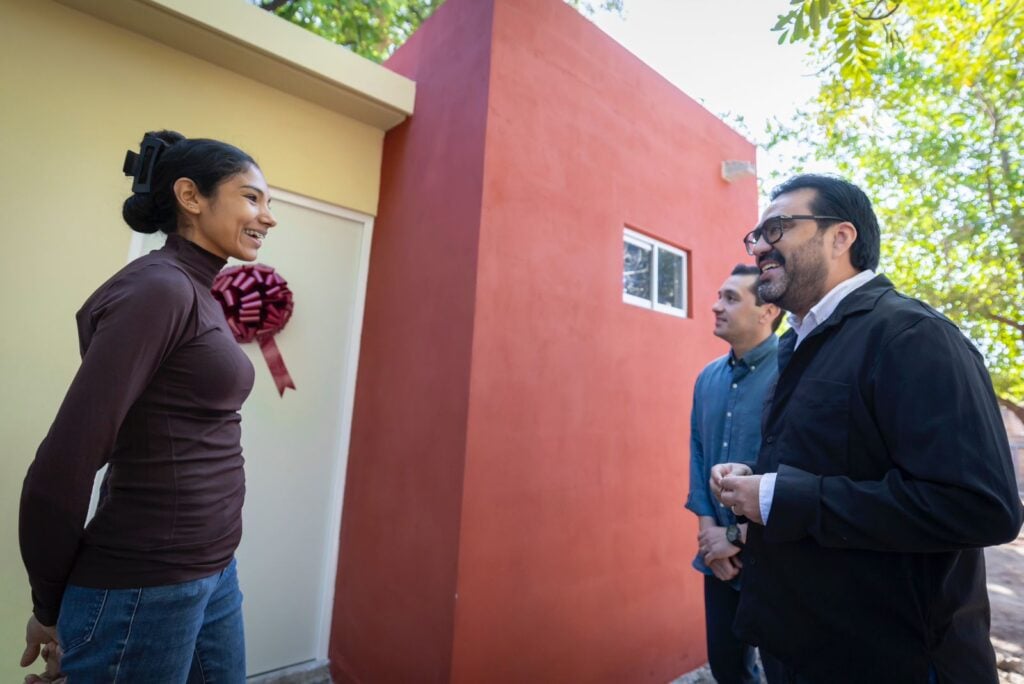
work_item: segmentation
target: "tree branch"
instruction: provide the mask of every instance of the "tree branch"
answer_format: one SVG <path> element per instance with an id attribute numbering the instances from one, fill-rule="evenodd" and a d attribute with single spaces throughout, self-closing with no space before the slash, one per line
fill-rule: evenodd
<path id="1" fill-rule="evenodd" d="M 1013 15 L 1017 11 L 1017 7 L 1020 3 L 1020 0 L 1015 0 L 1007 7 L 1005 12 L 995 18 L 993 22 L 993 26 L 997 24 L 1001 23 L 1007 18 Z"/>
<path id="2" fill-rule="evenodd" d="M 1024 406 L 1021 406 L 1010 400 L 1001 396 L 997 396 L 997 400 L 1000 405 L 1004 407 L 1012 413 L 1024 424 Z"/>
<path id="3" fill-rule="evenodd" d="M 258 6 L 262 9 L 272 13 L 278 9 L 291 3 L 294 0 L 261 0 Z"/>
<path id="4" fill-rule="evenodd" d="M 1024 336 L 1024 322 L 1020 321 L 1016 321 L 991 312 L 982 312 L 982 315 L 990 320 L 1006 325 L 1016 330 Z"/>
<path id="5" fill-rule="evenodd" d="M 995 215 L 998 209 L 996 200 L 991 168 L 987 167 L 985 169 L 985 178 L 988 202 L 989 202 L 989 209 L 993 216 Z"/>
<path id="6" fill-rule="evenodd" d="M 899 8 L 902 3 L 902 0 L 896 1 L 892 8 L 885 13 L 877 16 L 873 13 L 878 9 L 879 6 L 883 4 L 884 0 L 879 0 L 867 15 L 863 15 L 855 10 L 852 11 L 859 19 L 866 21 L 881 21 L 893 15 Z"/>

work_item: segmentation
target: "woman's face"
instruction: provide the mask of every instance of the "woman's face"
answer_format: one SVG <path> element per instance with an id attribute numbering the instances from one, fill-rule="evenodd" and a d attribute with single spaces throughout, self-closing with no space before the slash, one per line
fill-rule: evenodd
<path id="1" fill-rule="evenodd" d="M 270 210 L 269 189 L 260 169 L 251 164 L 247 169 L 228 178 L 219 184 L 209 198 L 195 192 L 194 198 L 196 206 L 185 206 L 190 225 L 182 230 L 183 236 L 206 250 L 223 258 L 233 257 L 243 261 L 255 261 L 258 251 L 269 230 L 277 224 Z"/>

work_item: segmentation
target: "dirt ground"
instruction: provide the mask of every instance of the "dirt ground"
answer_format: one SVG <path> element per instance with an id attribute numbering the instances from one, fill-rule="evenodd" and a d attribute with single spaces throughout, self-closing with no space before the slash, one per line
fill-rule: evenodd
<path id="1" fill-rule="evenodd" d="M 991 636 L 999 664 L 1001 682 L 1008 684 L 1024 684 L 1024 533 L 1014 541 L 1005 545 L 986 549 L 987 580 L 992 611 Z"/>

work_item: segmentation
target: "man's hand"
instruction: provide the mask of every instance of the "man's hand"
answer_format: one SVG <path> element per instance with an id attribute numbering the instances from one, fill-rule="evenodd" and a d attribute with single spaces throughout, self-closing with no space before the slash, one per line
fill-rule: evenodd
<path id="1" fill-rule="evenodd" d="M 710 565 L 714 561 L 729 558 L 739 553 L 740 549 L 726 540 L 726 527 L 714 526 L 701 531 L 698 536 L 698 543 L 703 555 L 704 562 Z"/>
<path id="2" fill-rule="evenodd" d="M 721 503 L 726 504 L 721 498 L 722 486 L 722 480 L 728 476 L 748 476 L 752 474 L 751 468 L 745 464 L 735 463 L 723 463 L 714 465 L 711 470 L 711 474 L 709 482 L 710 489 L 712 493 Z"/>
<path id="3" fill-rule="evenodd" d="M 26 684 L 38 682 L 56 682 L 60 676 L 60 659 L 62 654 L 58 643 L 56 627 L 42 625 L 33 614 L 26 625 L 26 647 L 20 662 L 22 667 L 29 667 L 41 654 L 46 664 L 45 672 L 40 675 L 28 675 L 25 679 Z"/>
<path id="4" fill-rule="evenodd" d="M 737 559 L 728 558 L 715 560 L 708 564 L 716 578 L 722 581 L 730 581 L 739 574 L 741 566 Z"/>
<path id="5" fill-rule="evenodd" d="M 755 523 L 763 524 L 760 508 L 760 485 L 761 475 L 728 475 L 721 478 L 720 483 L 721 491 L 718 497 L 722 504 L 730 508 L 735 515 L 742 516 Z"/>

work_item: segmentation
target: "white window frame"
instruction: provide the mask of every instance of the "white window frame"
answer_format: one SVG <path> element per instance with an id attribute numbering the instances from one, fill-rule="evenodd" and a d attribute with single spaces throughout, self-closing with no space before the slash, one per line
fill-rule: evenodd
<path id="1" fill-rule="evenodd" d="M 686 251 L 668 244 L 644 234 L 624 227 L 623 232 L 623 242 L 649 251 L 651 255 L 651 298 L 647 299 L 628 294 L 623 290 L 623 301 L 629 304 L 683 318 L 688 317 L 688 281 L 689 255 Z M 662 304 L 657 301 L 658 291 L 658 249 L 680 256 L 682 264 L 681 282 L 682 286 L 682 308 Z"/>

